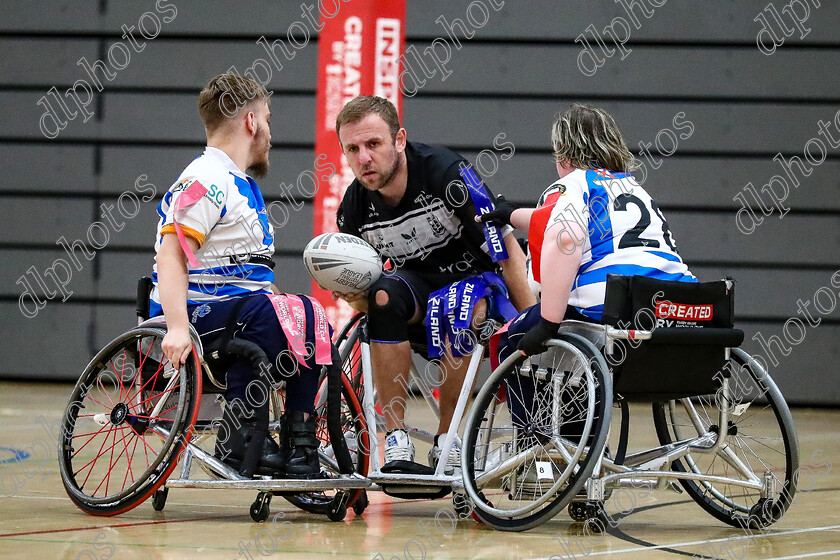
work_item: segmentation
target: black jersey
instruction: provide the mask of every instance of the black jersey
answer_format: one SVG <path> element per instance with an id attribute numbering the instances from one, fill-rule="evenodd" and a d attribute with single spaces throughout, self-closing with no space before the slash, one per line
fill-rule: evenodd
<path id="1" fill-rule="evenodd" d="M 494 270 L 495 266 L 486 250 L 486 245 L 481 226 L 474 221 L 476 210 L 459 173 L 459 164 L 469 165 L 462 156 L 444 147 L 408 142 L 405 150 L 408 172 L 406 193 L 395 207 L 384 203 L 380 194 L 367 190 L 357 179 L 349 186 L 337 211 L 337 224 L 340 231 L 363 238 L 384 257 L 388 257 L 395 267 L 419 272 L 450 273 L 478 273 Z"/>

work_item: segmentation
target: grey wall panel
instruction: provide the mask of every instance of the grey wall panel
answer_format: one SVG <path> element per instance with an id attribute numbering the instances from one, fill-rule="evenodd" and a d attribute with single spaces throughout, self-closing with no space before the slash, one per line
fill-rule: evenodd
<path id="1" fill-rule="evenodd" d="M 594 103 L 612 114 L 625 135 L 628 145 L 637 146 L 639 142 L 653 143 L 660 130 L 674 128 L 674 116 L 685 111 L 685 119 L 694 124 L 693 133 L 687 128 L 678 132 L 691 137 L 678 141 L 678 150 L 748 153 L 787 153 L 802 154 L 805 144 L 810 138 L 818 137 L 818 121 L 833 119 L 838 109 L 804 104 L 779 105 L 771 103 L 643 102 L 601 101 Z M 570 101 L 501 100 L 444 98 L 440 99 L 418 97 L 405 100 L 405 125 L 410 135 L 415 139 L 457 146 L 489 147 L 497 134 L 505 132 L 517 148 L 550 149 L 550 140 L 547 134 L 556 113 L 569 107 Z M 463 123 L 452 127 L 450 123 Z M 586 97 L 577 100 L 587 102 Z"/>
<path id="2" fill-rule="evenodd" d="M 166 94 L 155 95 L 153 99 L 143 94 L 112 93 L 105 97 L 104 121 L 102 131 L 103 136 L 110 139 L 161 141 L 175 140 L 179 141 L 204 142 L 204 128 L 197 116 L 196 104 L 198 95 L 194 93 L 180 95 Z M 272 99 L 272 143 L 291 142 L 313 142 L 314 134 L 313 116 L 315 111 L 314 97 L 284 96 L 275 95 Z"/>
<path id="3" fill-rule="evenodd" d="M 789 180 L 784 167 L 778 162 L 770 158 L 756 159 L 740 159 L 732 157 L 710 158 L 680 157 L 678 153 L 664 160 L 661 167 L 655 170 L 648 168 L 649 177 L 644 185 L 664 209 L 670 206 L 687 207 L 730 207 L 734 210 L 741 206 L 732 199 L 750 183 L 760 190 L 773 176 L 780 175 Z M 791 180 L 789 196 L 783 204 L 794 209 L 827 210 L 840 211 L 840 160 L 827 160 L 819 166 L 811 166 L 805 162 L 812 174 L 806 177 L 795 170 L 799 184 L 798 188 Z M 769 198 L 763 193 L 765 203 L 769 203 Z M 755 206 L 750 196 L 746 198 Z"/>
<path id="4" fill-rule="evenodd" d="M 140 210 L 136 216 L 130 219 L 122 220 L 123 224 L 123 228 L 120 232 L 112 233 L 110 247 L 128 247 L 138 249 L 146 249 L 154 246 L 156 227 L 160 217 L 157 213 L 157 207 L 158 201 L 150 201 L 142 204 Z M 113 204 L 114 200 L 109 201 Z"/>
<path id="5" fill-rule="evenodd" d="M 106 252 L 102 254 L 100 262 L 100 274 L 98 288 L 100 297 L 106 298 L 125 299 L 133 302 L 135 298 L 137 282 L 142 276 L 151 276 L 154 263 L 154 253 L 153 248 L 151 243 L 147 252 Z"/>
<path id="6" fill-rule="evenodd" d="M 96 190 L 94 179 L 94 146 L 23 144 L 7 144 L 2 147 L 4 180 L 3 191 L 18 191 L 37 192 L 41 191 L 64 192 L 92 192 Z"/>
<path id="7" fill-rule="evenodd" d="M 745 341 L 742 347 L 748 352 L 764 359 L 769 366 L 768 372 L 777 384 L 788 403 L 806 405 L 837 405 L 840 401 L 840 328 L 838 324 L 825 324 L 814 328 L 806 327 L 805 336 L 799 344 L 791 344 L 784 335 L 783 324 L 777 323 L 757 323 L 749 325 L 741 325 L 745 332 Z M 782 349 L 771 342 L 770 352 L 753 338 L 758 332 L 766 341 L 775 336 L 780 338 Z M 801 336 L 801 332 L 792 327 L 788 332 L 796 339 Z M 790 353 L 786 356 L 782 355 L 784 350 Z"/>
<path id="8" fill-rule="evenodd" d="M 98 98 L 100 94 L 94 94 L 91 102 L 87 107 L 89 117 L 86 123 L 76 104 L 70 102 L 67 110 L 72 116 L 69 121 L 58 105 L 52 105 L 53 110 L 58 114 L 59 123 L 44 117 L 48 110 L 37 102 L 48 93 L 46 88 L 35 91 L 16 91 L 0 89 L 0 104 L 4 109 L 4 126 L 2 132 L 4 138 L 17 138 L 40 141 L 48 139 L 41 127 L 42 120 L 50 139 L 82 138 L 87 139 L 96 138 L 100 129 L 100 123 L 96 118 Z M 79 96 L 83 104 L 87 101 L 87 96 L 80 87 Z M 69 101 L 64 100 L 66 106 Z"/>
<path id="9" fill-rule="evenodd" d="M 78 238 L 84 238 L 93 215 L 93 202 L 84 199 L 32 198 L 14 196 L 16 197 L 4 197 L 4 243 L 39 243 L 54 247 L 57 240 L 63 236 L 71 242 Z"/>
<path id="10" fill-rule="evenodd" d="M 82 67 L 76 64 L 83 57 L 92 64 L 98 59 L 98 41 L 94 39 L 53 39 L 38 37 L 40 38 L 0 38 L 0 50 L 4 55 L 0 60 L 0 85 L 26 85 L 35 84 L 46 85 L 45 92 L 53 84 L 63 92 L 78 79 L 87 79 L 87 75 Z"/>
<path id="11" fill-rule="evenodd" d="M 127 304 L 100 304 L 95 307 L 91 323 L 91 328 L 90 339 L 100 348 L 119 335 L 137 325 L 137 320 L 134 302 Z"/>
<path id="12" fill-rule="evenodd" d="M 62 140 L 89 139 L 103 139 L 121 141 L 165 142 L 170 141 L 204 143 L 204 129 L 197 115 L 197 92 L 186 94 L 159 94 L 153 95 L 109 92 L 106 88 L 102 94 L 96 94 L 88 109 L 93 115 L 86 123 L 73 104 L 69 108 L 77 112 L 77 116 L 65 122 L 66 127 L 56 137 Z M 274 95 L 272 102 L 273 112 L 272 119 L 273 143 L 290 142 L 313 142 L 314 134 L 314 97 L 286 96 Z M 3 132 L 5 137 L 41 140 L 45 138 L 38 125 L 46 110 L 37 103 L 46 91 L 29 92 L 0 90 L 0 101 L 7 112 L 8 121 Z M 99 110 L 96 99 L 104 95 L 103 108 Z M 85 98 L 80 89 L 80 95 L 84 103 Z"/>
<path id="13" fill-rule="evenodd" d="M 92 356 L 93 350 L 88 340 L 88 328 L 93 315 L 93 307 L 50 302 L 33 319 L 22 319 L 15 302 L 0 302 L 0 331 L 4 332 L 0 340 L 0 377 L 33 377 L 71 380 L 77 379 Z"/>
<path id="14" fill-rule="evenodd" d="M 780 50 L 771 57 L 763 55 L 756 49 L 733 49 L 729 47 L 697 48 L 666 46 L 634 46 L 625 59 L 607 59 L 604 65 L 589 76 L 578 70 L 577 62 L 581 49 L 578 45 L 537 45 L 483 44 L 466 42 L 461 50 L 453 50 L 450 61 L 445 63 L 446 79 L 441 71 L 426 79 L 419 64 L 412 58 L 408 59 L 410 72 L 426 82 L 420 90 L 421 95 L 434 92 L 541 95 L 553 95 L 576 98 L 591 95 L 632 96 L 665 96 L 701 98 L 765 96 L 772 91 L 773 98 L 824 98 L 836 94 L 835 84 L 825 78 L 825 68 L 838 66 L 840 53 L 834 51 Z M 407 79 L 409 94 L 418 85 Z M 427 54 L 425 60 L 431 72 L 435 67 Z M 428 43 L 415 43 L 421 53 Z"/>
<path id="15" fill-rule="evenodd" d="M 777 215 L 771 216 L 749 236 L 737 230 L 734 220 L 734 214 L 712 214 L 670 211 L 667 218 L 681 255 L 689 264 L 698 261 L 725 261 L 731 263 L 767 264 L 828 265 L 840 262 L 840 217 L 802 216 L 788 215 L 780 220 Z"/>
<path id="16" fill-rule="evenodd" d="M 481 0 L 491 16 L 483 28 L 469 23 L 468 32 L 475 31 L 475 39 L 514 39 L 524 37 L 535 39 L 572 41 L 592 23 L 600 30 L 617 17 L 628 19 L 626 11 L 617 3 L 595 3 L 584 0 L 530 0 L 526 3 L 512 0 Z M 640 28 L 631 28 L 631 40 L 680 40 L 701 42 L 731 40 L 753 43 L 760 26 L 753 20 L 766 4 L 737 2 L 733 0 L 716 0 L 679 9 L 670 4 L 653 10 L 649 19 L 635 9 Z M 272 2 L 265 0 L 251 0 L 239 3 L 236 10 L 222 0 L 214 0 L 187 7 L 177 2 L 166 2 L 180 9 L 174 20 L 163 25 L 163 33 L 224 33 L 262 35 L 275 38 L 284 37 L 292 22 L 303 20 L 299 0 Z M 72 2 L 65 0 L 40 5 L 24 3 L 6 12 L 0 31 L 38 31 L 45 28 L 68 32 L 91 31 L 118 33 L 122 24 L 134 25 L 145 11 L 155 11 L 150 3 L 139 0 L 108 1 L 105 13 L 99 13 L 97 2 Z M 411 0 L 407 3 L 407 33 L 409 37 L 449 37 L 448 33 L 436 20 L 443 15 L 450 23 L 456 18 L 466 20 L 470 0 L 427 2 Z M 812 11 L 805 25 L 811 32 L 802 40 L 797 34 L 787 40 L 791 43 L 815 44 L 836 42 L 831 23 L 840 20 L 840 7 L 833 3 L 821 2 L 820 8 Z M 474 7 L 473 20 L 481 24 L 480 7 Z M 491 4 L 504 5 L 500 11 L 492 10 Z M 329 9 L 341 2 L 327 3 Z"/>
<path id="17" fill-rule="evenodd" d="M 36 251 L 21 249 L 0 249 L 0 259 L 5 264 L 0 269 L 0 296 L 19 298 L 30 286 L 39 298 L 44 298 L 44 290 L 38 283 L 43 283 L 54 296 L 54 302 L 62 301 L 66 295 L 70 297 L 89 297 L 94 294 L 93 263 L 81 257 L 78 260 L 81 270 L 76 267 L 74 262 L 63 249 L 56 247 L 56 250 Z M 35 305 L 28 296 L 24 305 L 34 313 Z M 22 319 L 25 315 L 19 314 L 18 317 Z M 63 285 L 63 291 L 57 284 Z"/>
<path id="18" fill-rule="evenodd" d="M 525 1 L 505 0 L 480 0 L 490 14 L 488 22 L 482 28 L 470 23 L 468 31 L 475 32 L 474 39 L 519 39 L 525 37 L 535 39 L 572 41 L 591 24 L 600 31 L 616 17 L 627 18 L 631 26 L 631 40 L 672 40 L 704 42 L 717 41 L 741 41 L 753 43 L 761 26 L 753 20 L 767 4 L 758 2 L 739 2 L 735 0 L 717 0 L 699 3 L 667 4 L 655 9 L 648 3 L 650 18 L 646 18 L 638 7 L 633 10 L 639 25 L 637 29 L 620 3 L 579 0 L 531 0 Z M 410 0 L 407 4 L 408 32 L 410 36 L 445 37 L 449 36 L 437 19 L 443 15 L 450 24 L 456 18 L 466 21 L 468 1 L 430 3 Z M 812 11 L 805 25 L 813 30 L 801 41 L 798 33 L 787 41 L 791 43 L 836 43 L 834 23 L 840 19 L 840 6 L 834 3 L 820 2 L 820 8 Z M 481 23 L 480 7 L 474 7 L 473 22 Z M 495 12 L 490 6 L 504 4 L 501 10 Z"/>
<path id="19" fill-rule="evenodd" d="M 45 30 L 62 31 L 82 31 L 97 30 L 100 23 L 100 17 L 97 2 L 79 2 L 72 0 L 59 0 L 43 4 L 27 3 L 20 3 L 12 10 L 7 10 L 0 26 L 1 31 L 28 31 L 37 32 Z M 118 24 L 114 29 L 120 29 Z"/>
<path id="20" fill-rule="evenodd" d="M 830 280 L 836 271 L 824 270 L 767 270 L 747 268 L 740 268 L 735 264 L 725 267 L 693 266 L 688 262 L 690 269 L 700 281 L 712 281 L 728 277 L 736 279 L 735 294 L 735 307 L 737 320 L 771 319 L 784 321 L 791 317 L 796 317 L 810 321 L 805 313 L 810 313 L 814 322 L 828 319 L 840 323 L 840 305 L 832 306 L 832 301 L 836 301 L 840 288 L 833 286 Z M 840 287 L 840 273 L 834 281 Z M 799 311 L 798 301 L 801 301 L 804 311 Z M 836 267 L 840 271 L 840 262 Z M 831 293 L 836 297 L 831 300 Z"/>
<path id="21" fill-rule="evenodd" d="M 163 33 L 256 33 L 261 31 L 269 33 L 285 23 L 283 33 L 291 22 L 299 18 L 300 3 L 292 0 L 273 2 L 266 0 L 246 0 L 237 4 L 236 8 L 221 0 L 212 0 L 193 5 L 170 0 L 160 0 L 161 9 L 155 9 L 156 2 L 144 0 L 109 0 L 100 12 L 100 2 L 56 1 L 41 5 L 24 3 L 9 12 L 0 30 L 37 31 L 45 28 L 63 32 L 95 31 L 122 35 L 120 29 L 123 24 L 136 27 L 141 16 L 146 12 L 156 13 L 160 17 L 171 18 L 173 14 L 167 6 L 173 5 L 178 10 L 173 20 L 162 24 Z M 136 30 L 135 35 L 141 39 Z"/>
<path id="22" fill-rule="evenodd" d="M 276 266 L 274 270 L 275 274 L 275 284 L 281 291 L 293 293 L 310 293 L 311 279 L 303 264 L 302 249 L 299 253 L 291 256 L 275 257 Z"/>
<path id="23" fill-rule="evenodd" d="M 208 82 L 211 77 L 226 71 L 232 66 L 242 75 L 258 61 L 253 71 L 268 89 L 295 90 L 314 90 L 317 66 L 317 46 L 314 40 L 305 48 L 294 51 L 294 57 L 289 61 L 278 46 L 274 59 L 257 41 L 260 36 L 256 36 L 251 40 L 216 42 L 161 38 L 148 44 L 142 52 L 134 54 L 131 62 L 112 83 L 122 86 L 193 88 L 197 91 Z"/>

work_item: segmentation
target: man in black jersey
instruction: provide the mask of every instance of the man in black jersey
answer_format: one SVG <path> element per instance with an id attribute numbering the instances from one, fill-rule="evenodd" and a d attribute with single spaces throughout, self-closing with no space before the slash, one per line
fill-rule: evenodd
<path id="1" fill-rule="evenodd" d="M 475 223 L 476 209 L 459 173 L 459 166 L 469 165 L 462 156 L 446 148 L 407 141 L 405 129 L 401 128 L 396 109 L 389 101 L 379 97 L 361 96 L 350 101 L 337 117 L 336 128 L 341 146 L 356 179 L 348 188 L 337 213 L 339 231 L 363 238 L 392 263 L 394 270 L 388 271 L 364 294 L 334 293 L 332 297 L 345 299 L 356 309 L 367 313 L 374 383 L 386 418 L 385 471 L 407 468 L 414 458 L 414 449 L 404 429 L 405 401 L 405 384 L 398 381 L 400 375 L 407 379 L 410 362 L 410 332 L 425 341 L 422 323 L 430 293 L 461 279 L 497 269 L 488 253 L 482 228 Z M 535 303 L 527 284 L 524 253 L 509 228 L 503 232 L 509 258 L 499 263 L 512 302 L 519 311 Z M 437 434 L 447 433 L 469 361 L 446 355 L 440 397 L 440 421 Z M 484 318 L 487 308 L 486 297 L 473 309 L 473 318 Z M 429 456 L 430 463 L 436 464 L 441 452 L 436 438 Z M 447 470 L 460 464 L 459 449 L 449 455 Z"/>

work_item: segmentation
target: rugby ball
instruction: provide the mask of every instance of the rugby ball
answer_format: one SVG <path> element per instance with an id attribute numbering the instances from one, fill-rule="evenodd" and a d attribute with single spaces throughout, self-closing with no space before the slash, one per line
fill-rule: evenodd
<path id="1" fill-rule="evenodd" d="M 325 233 L 314 238 L 307 245 L 303 253 L 304 263 L 311 277 L 324 289 L 345 293 L 357 293 L 367 290 L 382 274 L 382 262 L 375 249 L 362 239 L 348 234 L 338 233 Z"/>

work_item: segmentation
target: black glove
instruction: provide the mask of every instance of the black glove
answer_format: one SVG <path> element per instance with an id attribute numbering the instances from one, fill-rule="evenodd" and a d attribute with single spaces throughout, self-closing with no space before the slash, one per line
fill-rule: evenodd
<path id="1" fill-rule="evenodd" d="M 549 339 L 556 336 L 560 323 L 551 322 L 541 317 L 540 322 L 526 333 L 521 339 L 518 345 L 517 349 L 529 356 L 545 352 L 547 349 L 544 343 Z"/>
<path id="2" fill-rule="evenodd" d="M 502 225 L 510 225 L 511 215 L 519 207 L 507 201 L 503 195 L 498 195 L 494 202 L 494 210 L 484 214 L 479 217 L 478 221 L 483 222 L 492 221 Z"/>

